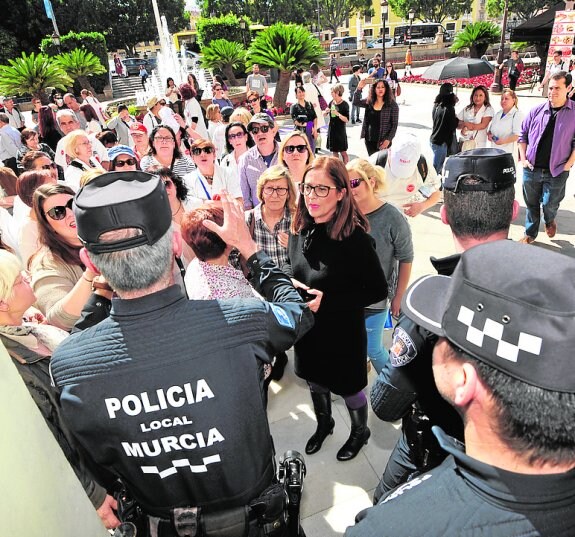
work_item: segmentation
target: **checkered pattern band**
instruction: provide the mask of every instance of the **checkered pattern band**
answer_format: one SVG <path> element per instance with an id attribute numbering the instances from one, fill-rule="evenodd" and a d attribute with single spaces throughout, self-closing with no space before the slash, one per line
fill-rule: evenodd
<path id="1" fill-rule="evenodd" d="M 188 458 L 172 460 L 172 467 L 164 470 L 160 471 L 157 466 L 142 466 L 141 468 L 144 474 L 158 474 L 162 480 L 163 479 L 177 473 L 178 468 L 189 468 L 192 473 L 203 473 L 208 471 L 207 466 L 209 464 L 221 462 L 220 456 L 218 455 L 208 456 L 203 458 L 203 464 L 197 465 L 192 465 Z"/>

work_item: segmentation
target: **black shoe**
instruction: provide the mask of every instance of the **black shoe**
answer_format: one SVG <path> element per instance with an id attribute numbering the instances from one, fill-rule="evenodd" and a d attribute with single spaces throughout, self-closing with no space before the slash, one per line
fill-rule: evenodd
<path id="1" fill-rule="evenodd" d="M 355 121 L 360 124 L 363 122 L 359 119 L 359 118 Z"/>
<path id="2" fill-rule="evenodd" d="M 309 439 L 306 445 L 305 450 L 306 454 L 314 454 L 320 450 L 324 441 L 328 435 L 332 434 L 335 424 L 331 414 L 331 395 L 329 392 L 325 394 L 317 393 L 312 391 L 311 394 L 315 413 L 317 420 L 317 427 L 315 432 Z"/>
<path id="3" fill-rule="evenodd" d="M 368 408 L 366 403 L 364 406 L 358 409 L 352 409 L 348 408 L 351 420 L 351 428 L 350 435 L 347 441 L 337 453 L 337 460 L 342 461 L 346 461 L 355 458 L 363 446 L 366 445 L 370 436 L 370 430 L 367 425 Z"/>
<path id="4" fill-rule="evenodd" d="M 287 355 L 284 351 L 275 356 L 275 361 L 269 378 L 275 381 L 279 381 L 283 376 L 288 360 Z"/>

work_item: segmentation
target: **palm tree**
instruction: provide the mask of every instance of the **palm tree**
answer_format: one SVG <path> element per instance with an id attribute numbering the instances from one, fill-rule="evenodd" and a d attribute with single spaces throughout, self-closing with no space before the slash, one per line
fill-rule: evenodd
<path id="1" fill-rule="evenodd" d="M 308 67 L 311 63 L 320 61 L 323 54 L 323 50 L 318 40 L 314 37 L 302 25 L 277 23 L 259 33 L 248 50 L 246 64 L 249 69 L 254 63 L 264 67 L 279 69 L 279 78 L 274 96 L 274 105 L 278 107 L 285 107 L 292 70 L 302 67 Z"/>
<path id="2" fill-rule="evenodd" d="M 89 81 L 88 77 L 94 75 L 102 74 L 106 72 L 105 68 L 101 63 L 98 57 L 93 54 L 93 53 L 80 48 L 76 48 L 70 52 L 63 53 L 55 57 L 55 63 L 68 73 L 73 80 L 77 80 L 81 87 L 95 93 Z"/>
<path id="3" fill-rule="evenodd" d="M 209 45 L 203 47 L 202 52 L 202 66 L 212 69 L 217 68 L 225 75 L 232 86 L 238 85 L 235 77 L 233 69 L 244 63 L 246 52 L 244 48 L 240 43 L 229 41 L 225 39 L 217 39 L 210 42 Z"/>
<path id="4" fill-rule="evenodd" d="M 24 51 L 21 57 L 9 60 L 9 65 L 0 65 L 0 93 L 7 94 L 30 94 L 34 97 L 40 99 L 42 103 L 47 104 L 48 98 L 45 90 L 50 87 L 65 89 L 74 82 L 67 73 L 50 58 L 46 55 L 41 53 L 37 54 L 32 53 L 28 56 Z"/>
<path id="5" fill-rule="evenodd" d="M 490 44 L 499 42 L 501 35 L 500 29 L 495 23 L 486 21 L 481 21 L 469 24 L 465 28 L 456 35 L 450 50 L 456 53 L 464 49 L 469 49 L 470 57 L 475 58 L 479 58 L 484 55 L 487 49 Z"/>

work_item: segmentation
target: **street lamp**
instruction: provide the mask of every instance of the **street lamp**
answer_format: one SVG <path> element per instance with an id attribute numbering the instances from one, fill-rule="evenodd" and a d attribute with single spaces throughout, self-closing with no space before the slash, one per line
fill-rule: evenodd
<path id="1" fill-rule="evenodd" d="M 388 11 L 388 4 L 387 0 L 382 0 L 381 5 L 382 30 L 382 55 L 383 63 L 385 66 L 386 60 L 385 39 L 386 19 Z"/>
<path id="2" fill-rule="evenodd" d="M 492 85 L 491 84 L 490 91 L 493 93 L 501 93 L 503 89 L 503 86 L 501 82 L 502 74 L 502 66 L 504 59 L 504 55 L 505 37 L 508 13 L 508 0 L 505 0 L 501 36 L 496 63 L 497 64 Z"/>
<path id="3" fill-rule="evenodd" d="M 61 52 L 60 47 L 61 42 L 60 37 L 60 35 L 56 32 L 55 32 L 51 35 L 51 39 L 53 44 L 57 49 L 59 54 Z"/>
<path id="4" fill-rule="evenodd" d="M 245 34 L 246 24 L 245 19 L 241 19 L 239 25 L 241 30 L 242 38 L 242 42 L 245 49 L 246 44 L 245 41 Z"/>
<path id="5" fill-rule="evenodd" d="M 411 43 L 412 39 L 411 38 L 412 26 L 415 15 L 415 11 L 412 9 L 410 9 L 408 13 L 409 23 L 409 50 L 411 50 Z"/>

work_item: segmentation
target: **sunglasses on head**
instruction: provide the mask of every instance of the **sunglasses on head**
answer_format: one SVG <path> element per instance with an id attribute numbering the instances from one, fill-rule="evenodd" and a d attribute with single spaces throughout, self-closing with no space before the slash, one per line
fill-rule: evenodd
<path id="1" fill-rule="evenodd" d="M 63 206 L 56 206 L 45 212 L 45 214 L 49 216 L 52 220 L 57 220 L 55 221 L 61 220 L 65 218 L 67 209 L 72 210 L 73 202 L 73 198 L 70 198 L 67 203 Z"/>
<path id="2" fill-rule="evenodd" d="M 265 134 L 266 133 L 270 130 L 270 127 L 267 125 L 262 125 L 260 126 L 255 126 L 251 127 L 250 132 L 257 135 L 260 131 Z"/>
<path id="3" fill-rule="evenodd" d="M 350 186 L 353 190 L 354 189 L 360 186 L 361 182 L 365 179 L 361 178 L 357 178 L 355 179 L 350 179 Z"/>
<path id="4" fill-rule="evenodd" d="M 214 150 L 213 148 L 208 146 L 208 147 L 199 148 L 197 147 L 192 149 L 192 154 L 196 156 L 200 155 L 203 152 L 207 154 L 210 154 L 214 152 Z"/>
<path id="5" fill-rule="evenodd" d="M 135 165 L 137 161 L 133 158 L 130 158 L 122 161 L 120 160 L 116 160 L 115 163 L 115 167 L 120 168 L 121 168 L 127 165 L 131 166 Z"/>
<path id="6" fill-rule="evenodd" d="M 284 147 L 284 151 L 289 154 L 293 154 L 296 149 L 298 153 L 302 154 L 306 152 L 307 152 L 307 146 L 303 144 L 301 145 L 287 145 Z"/>

